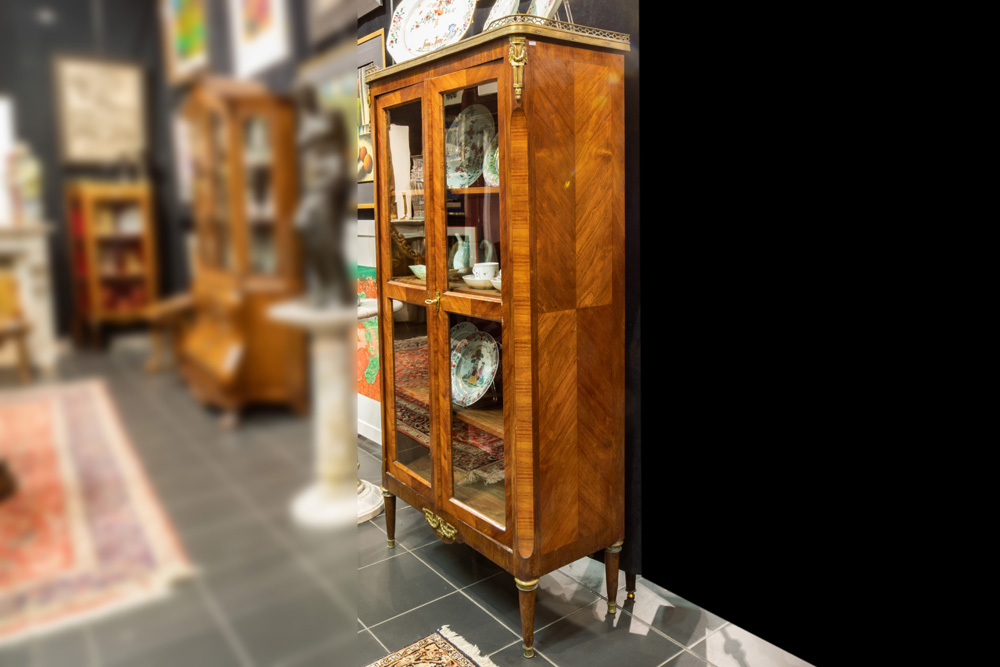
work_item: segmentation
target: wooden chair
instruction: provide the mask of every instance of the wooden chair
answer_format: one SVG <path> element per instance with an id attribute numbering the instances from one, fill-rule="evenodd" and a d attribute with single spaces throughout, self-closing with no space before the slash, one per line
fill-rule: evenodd
<path id="1" fill-rule="evenodd" d="M 30 331 L 30 324 L 24 320 L 19 295 L 17 282 L 13 275 L 6 273 L 0 272 L 0 350 L 4 347 L 9 339 L 15 342 L 17 351 L 20 380 L 25 384 L 31 380 L 31 365 L 27 345 L 27 337 Z"/>

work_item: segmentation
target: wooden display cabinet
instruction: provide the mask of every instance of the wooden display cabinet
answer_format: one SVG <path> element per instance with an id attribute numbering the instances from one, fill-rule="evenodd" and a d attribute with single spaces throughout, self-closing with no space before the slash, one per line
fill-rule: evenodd
<path id="1" fill-rule="evenodd" d="M 92 341 L 101 337 L 105 326 L 111 324 L 130 325 L 144 322 L 145 309 L 158 297 L 158 273 L 156 244 L 150 187 L 146 182 L 124 183 L 89 181 L 75 181 L 66 186 L 67 209 L 70 222 L 70 253 L 74 308 L 73 333 L 78 345 L 88 334 Z"/>
<path id="2" fill-rule="evenodd" d="M 305 334 L 272 320 L 267 313 L 271 305 L 297 297 L 302 291 L 300 247 L 292 224 L 297 198 L 295 135 L 295 108 L 291 101 L 275 95 L 259 84 L 206 77 L 194 85 L 182 110 L 188 128 L 192 160 L 196 245 L 193 289 L 194 321 L 181 342 L 180 368 L 196 398 L 226 410 L 226 423 L 234 424 L 240 409 L 251 402 L 287 404 L 301 414 L 308 410 Z"/>
<path id="3" fill-rule="evenodd" d="M 624 436 L 625 396 L 624 52 L 629 49 L 628 36 L 516 15 L 495 28 L 453 46 L 373 74 L 369 79 L 376 132 L 380 312 L 391 313 L 393 299 L 410 304 L 420 316 L 381 318 L 383 478 L 389 545 L 393 547 L 396 496 L 420 510 L 442 541 L 462 541 L 513 574 L 519 591 L 525 656 L 532 657 L 535 595 L 538 578 L 578 559 L 605 550 L 609 613 L 615 613 L 619 554 L 624 538 Z M 499 262 L 501 289 L 470 287 L 465 278 L 475 263 Z M 423 189 L 415 189 L 403 170 L 414 155 L 423 158 Z M 407 200 L 422 195 L 423 217 L 417 218 Z M 490 173 L 487 157 L 497 147 L 500 167 Z"/>

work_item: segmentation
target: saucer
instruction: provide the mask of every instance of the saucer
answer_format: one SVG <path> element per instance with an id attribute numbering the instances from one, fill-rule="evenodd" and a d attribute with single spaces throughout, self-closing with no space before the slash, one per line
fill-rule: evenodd
<path id="1" fill-rule="evenodd" d="M 476 278 L 472 275 L 466 275 L 461 277 L 470 287 L 478 289 L 488 289 L 492 287 L 491 279 L 480 279 Z"/>

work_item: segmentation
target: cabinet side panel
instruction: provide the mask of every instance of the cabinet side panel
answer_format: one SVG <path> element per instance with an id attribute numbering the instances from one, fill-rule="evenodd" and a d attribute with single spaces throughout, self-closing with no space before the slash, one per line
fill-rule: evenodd
<path id="1" fill-rule="evenodd" d="M 552 45 L 541 43 L 529 49 L 527 67 L 530 71 L 531 103 L 525 107 L 529 109 L 530 149 L 533 155 L 532 223 L 540 231 L 536 248 L 536 263 L 537 313 L 544 313 L 573 309 L 576 305 L 576 289 L 577 269 L 575 259 L 576 231 L 575 198 L 573 171 L 575 157 L 574 126 L 573 63 L 569 60 L 563 60 Z"/>
<path id="2" fill-rule="evenodd" d="M 541 506 L 540 511 L 542 552 L 552 551 L 577 539 L 579 464 L 579 453 L 577 433 L 577 320 L 575 311 L 563 311 L 558 313 L 538 315 L 538 334 L 544 348 L 538 359 L 539 387 L 538 421 L 544 426 L 539 430 L 538 442 L 539 460 L 539 483 L 541 490 Z"/>
<path id="3" fill-rule="evenodd" d="M 573 170 L 576 222 L 576 307 L 608 305 L 612 300 L 612 209 L 615 204 L 613 180 L 622 178 L 621 166 L 613 164 L 611 146 L 613 132 L 621 129 L 609 111 L 614 106 L 609 99 L 608 81 L 612 73 L 608 67 L 578 62 L 574 64 L 574 139 L 576 159 Z"/>
<path id="4" fill-rule="evenodd" d="M 624 167 L 623 80 L 620 55 L 540 42 L 529 53 L 527 61 L 530 117 L 529 128 L 535 161 L 532 176 L 532 202 L 537 300 L 538 452 L 541 466 L 539 519 L 543 568 L 556 567 L 620 539 L 623 531 L 624 455 Z M 572 330 L 572 342 L 564 337 Z"/>

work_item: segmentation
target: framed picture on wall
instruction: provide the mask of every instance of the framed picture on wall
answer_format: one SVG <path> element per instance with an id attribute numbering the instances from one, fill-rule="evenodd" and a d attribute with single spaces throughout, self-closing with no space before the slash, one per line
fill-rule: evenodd
<path id="1" fill-rule="evenodd" d="M 54 74 L 57 124 L 59 129 L 62 162 L 69 164 L 110 164 L 141 160 L 146 153 L 147 141 L 145 126 L 145 100 L 143 74 L 140 66 L 132 63 L 91 57 L 54 56 Z"/>
<path id="2" fill-rule="evenodd" d="M 374 209 L 374 178 L 376 158 L 371 130 L 371 111 L 369 104 L 366 76 L 385 67 L 384 30 L 381 29 L 358 40 L 357 53 L 358 139 L 359 152 L 358 157 L 358 208 L 367 209 Z"/>
<path id="3" fill-rule="evenodd" d="M 207 0 L 159 0 L 160 20 L 165 55 L 164 60 L 168 81 L 174 86 L 188 81 L 196 74 L 208 68 L 209 62 Z"/>
<path id="4" fill-rule="evenodd" d="M 229 0 L 228 4 L 235 76 L 242 78 L 251 77 L 286 59 L 290 52 L 289 25 L 287 10 L 289 3 L 285 0 Z"/>

